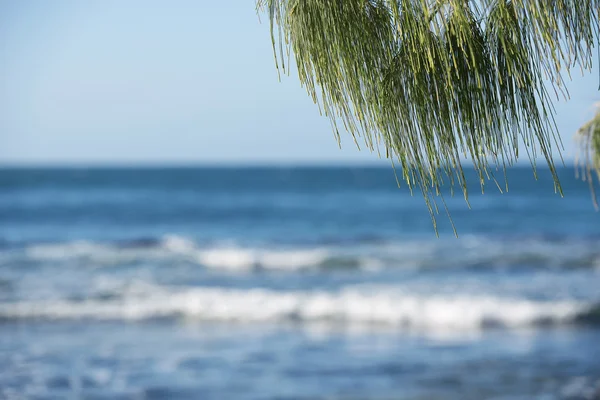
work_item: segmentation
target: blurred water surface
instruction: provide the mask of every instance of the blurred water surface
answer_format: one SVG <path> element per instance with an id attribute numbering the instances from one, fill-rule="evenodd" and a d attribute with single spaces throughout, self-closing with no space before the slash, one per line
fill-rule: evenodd
<path id="1" fill-rule="evenodd" d="M 600 395 L 600 215 L 593 209 L 587 184 L 574 179 L 574 169 L 559 170 L 565 198 L 555 194 L 549 172 L 542 170 L 537 181 L 528 167 L 508 170 L 509 192 L 501 195 L 491 182 L 483 196 L 476 185 L 471 188 L 470 211 L 461 196 L 445 198 L 460 236 L 455 239 L 445 214 L 438 216 L 440 235 L 437 239 L 422 198 L 403 187 L 398 190 L 391 168 L 256 168 L 0 169 L 0 398 L 293 399 L 590 399 Z M 474 171 L 466 171 L 471 183 L 478 182 Z"/>

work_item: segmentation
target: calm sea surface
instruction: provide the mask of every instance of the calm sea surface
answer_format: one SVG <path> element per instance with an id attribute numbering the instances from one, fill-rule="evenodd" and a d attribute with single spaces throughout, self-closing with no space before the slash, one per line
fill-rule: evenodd
<path id="1" fill-rule="evenodd" d="M 461 195 L 446 200 L 460 237 L 455 238 L 444 212 L 438 216 L 440 238 L 436 237 L 421 194 L 412 197 L 406 187 L 397 188 L 392 168 L 282 168 L 0 169 L 0 399 L 448 399 L 600 399 L 600 215 L 593 208 L 587 184 L 575 179 L 574 169 L 560 169 L 565 198 L 555 194 L 549 171 L 541 170 L 537 181 L 529 168 L 509 169 L 510 192 L 501 195 L 491 183 L 483 196 L 476 185 L 471 190 L 469 211 Z M 471 182 L 476 183 L 474 171 L 467 171 Z"/>

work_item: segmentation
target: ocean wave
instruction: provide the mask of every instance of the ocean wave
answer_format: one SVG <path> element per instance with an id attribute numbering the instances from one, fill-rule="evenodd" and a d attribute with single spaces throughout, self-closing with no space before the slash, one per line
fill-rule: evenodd
<path id="1" fill-rule="evenodd" d="M 600 399 L 600 379 L 594 379 L 590 377 L 580 376 L 571 379 L 562 389 L 560 393 L 562 398 L 566 400 L 596 400 Z"/>
<path id="2" fill-rule="evenodd" d="M 381 326 L 418 331 L 477 330 L 500 327 L 509 329 L 544 325 L 580 323 L 598 323 L 599 307 L 588 303 L 573 301 L 543 301 L 475 295 L 433 296 L 404 293 L 392 288 L 350 287 L 336 292 L 316 291 L 302 291 L 284 292 L 262 289 L 232 289 L 201 287 L 181 289 L 146 285 L 112 296 L 104 295 L 83 300 L 25 301 L 10 303 L 0 303 L 0 318 L 6 320 L 35 319 L 58 320 L 82 319 L 136 321 L 166 318 L 182 318 L 187 320 L 247 323 L 322 323 L 340 326 Z"/>
<path id="3" fill-rule="evenodd" d="M 378 268 L 377 260 L 368 257 L 347 255 L 334 249 L 325 247 L 284 249 L 278 248 L 245 247 L 234 245 L 215 245 L 211 247 L 203 247 L 185 236 L 167 235 L 158 240 L 147 238 L 140 240 L 132 240 L 116 244 L 85 241 L 75 241 L 64 243 L 31 245 L 25 248 L 25 256 L 30 261 L 44 262 L 85 263 L 95 266 L 110 266 L 139 261 L 166 263 L 176 263 L 187 262 L 209 268 L 235 271 L 264 270 L 292 270 L 316 268 Z"/>
<path id="4" fill-rule="evenodd" d="M 289 246 L 249 246 L 227 243 L 201 244 L 186 236 L 166 235 L 159 238 L 142 238 L 117 242 L 76 241 L 60 243 L 31 244 L 24 247 L 21 252 L 10 251 L 12 262 L 69 263 L 83 264 L 94 267 L 115 266 L 135 262 L 142 262 L 167 264 L 188 263 L 208 268 L 235 271 L 271 270 L 292 271 L 307 269 L 366 269 L 377 270 L 382 268 L 441 269 L 495 269 L 518 268 L 551 269 L 600 269 L 600 240 L 534 238 L 524 239 L 497 239 L 486 237 L 467 237 L 459 239 L 416 240 L 347 245 Z M 6 252 L 0 252 L 1 260 L 7 260 Z"/>

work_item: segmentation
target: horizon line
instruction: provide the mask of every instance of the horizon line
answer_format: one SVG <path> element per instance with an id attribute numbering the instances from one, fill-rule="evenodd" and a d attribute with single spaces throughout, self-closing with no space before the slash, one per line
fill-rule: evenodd
<path id="1" fill-rule="evenodd" d="M 12 162 L 4 163 L 0 161 L 0 169 L 167 169 L 222 168 L 226 169 L 243 168 L 391 168 L 393 163 L 384 161 L 363 162 L 355 161 L 307 161 L 297 160 L 295 161 L 214 161 L 210 162 L 194 161 L 160 161 L 106 162 L 101 161 L 83 162 L 54 161 L 38 162 Z M 505 169 L 520 168 L 534 168 L 533 164 L 527 161 L 519 161 L 511 165 L 507 165 Z M 574 160 L 565 160 L 565 162 L 556 162 L 555 169 L 576 167 Z M 549 169 L 548 164 L 542 160 L 535 163 L 535 169 Z M 463 162 L 462 168 L 469 169 L 474 167 L 473 163 Z M 490 165 L 490 170 L 502 170 L 504 166 L 497 166 Z M 394 163 L 395 168 L 401 169 L 400 165 Z"/>

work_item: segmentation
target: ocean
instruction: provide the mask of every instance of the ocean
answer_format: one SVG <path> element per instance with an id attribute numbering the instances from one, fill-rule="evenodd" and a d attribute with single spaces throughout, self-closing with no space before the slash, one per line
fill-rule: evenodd
<path id="1" fill-rule="evenodd" d="M 455 237 L 443 209 L 438 217 L 438 238 L 421 194 L 396 185 L 393 169 L 386 167 L 298 167 L 74 168 L 0 168 L 0 399 L 371 399 L 504 399 L 600 399 L 600 214 L 594 210 L 587 183 L 576 179 L 573 167 L 558 170 L 565 196 L 556 195 L 549 171 L 540 168 L 537 181 L 529 167 L 508 169 L 509 192 L 503 194 L 490 182 L 482 195 L 475 172 L 468 169 L 470 210 L 460 193 L 445 199 L 459 236 Z"/>

